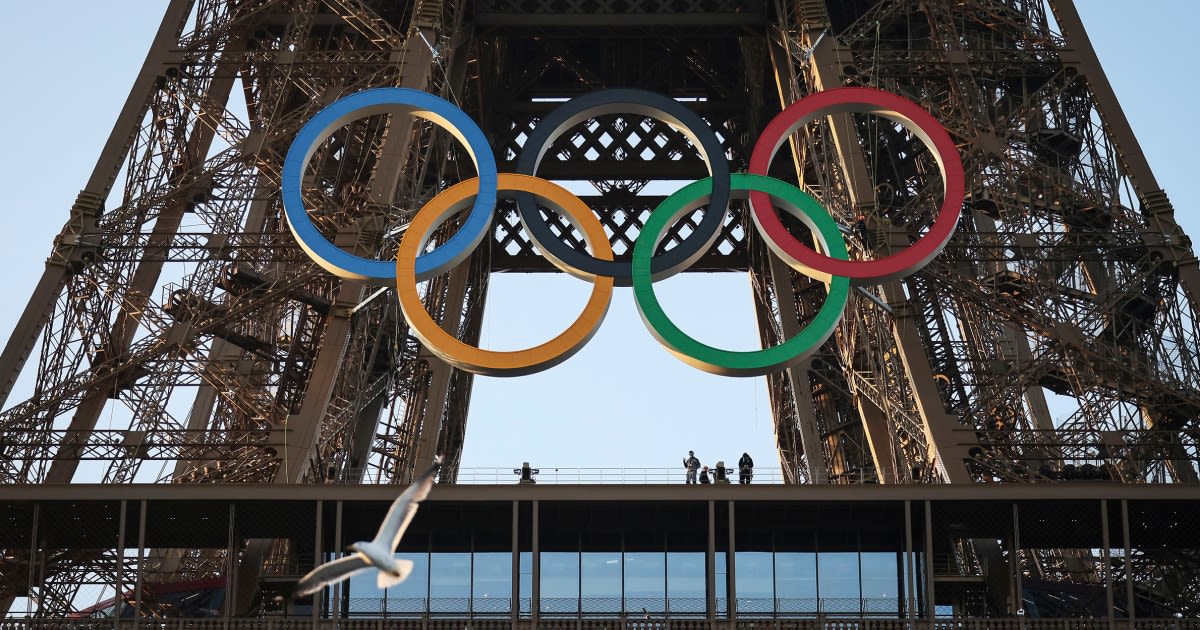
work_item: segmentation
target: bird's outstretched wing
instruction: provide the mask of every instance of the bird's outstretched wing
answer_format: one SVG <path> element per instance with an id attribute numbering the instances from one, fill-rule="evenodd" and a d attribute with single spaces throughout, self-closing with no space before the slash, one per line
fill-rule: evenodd
<path id="1" fill-rule="evenodd" d="M 433 466 L 419 479 L 415 482 L 399 497 L 392 504 L 373 542 L 382 545 L 386 545 L 389 550 L 394 551 L 415 514 L 420 502 L 424 500 L 432 487 L 434 478 L 441 465 L 442 457 L 438 455 Z"/>
<path id="2" fill-rule="evenodd" d="M 326 586 L 346 579 L 355 574 L 367 569 L 371 566 L 360 553 L 351 555 L 319 565 L 298 582 L 293 590 L 293 598 L 299 598 L 317 592 Z"/>

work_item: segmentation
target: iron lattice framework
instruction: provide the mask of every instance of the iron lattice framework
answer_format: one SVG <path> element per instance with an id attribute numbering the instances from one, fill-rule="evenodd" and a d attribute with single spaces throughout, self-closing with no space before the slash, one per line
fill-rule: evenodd
<path id="1" fill-rule="evenodd" d="M 509 170 L 529 131 L 555 101 L 602 87 L 637 86 L 687 100 L 719 131 L 734 169 L 744 168 L 757 130 L 785 103 L 838 84 L 880 87 L 917 101 L 941 120 L 960 146 L 970 190 L 957 234 L 942 256 L 917 276 L 856 292 L 838 334 L 809 362 L 768 379 L 783 469 L 794 483 L 1020 483 L 1076 479 L 1131 483 L 1196 481 L 1200 362 L 1196 349 L 1200 269 L 1125 121 L 1070 2 L 1040 0 L 772 2 L 753 0 L 569 1 L 173 0 L 114 130 L 55 243 L 41 281 L 0 357 L 0 480 L 7 484 L 49 484 L 95 475 L 107 483 L 311 482 L 402 483 L 437 451 L 448 455 L 441 482 L 454 483 L 465 429 L 472 378 L 423 353 L 384 291 L 331 277 L 308 260 L 284 226 L 278 192 L 282 159 L 298 127 L 335 98 L 370 87 L 402 85 L 435 93 L 463 106 L 488 132 L 503 170 Z M 363 255 L 387 256 L 411 213 L 447 183 L 472 175 L 453 139 L 428 125 L 379 115 L 348 124 L 316 152 L 304 182 L 313 218 L 329 239 Z M 803 185 L 852 231 L 853 256 L 877 256 L 909 243 L 929 224 L 941 185 L 925 147 L 902 129 L 869 117 L 838 115 L 810 124 L 790 141 L 793 160 L 776 159 L 777 175 Z M 684 137 L 656 121 L 617 114 L 586 121 L 554 143 L 541 176 L 592 181 L 597 193 L 588 197 L 624 257 L 657 198 L 639 193 L 648 181 L 702 178 L 705 165 Z M 804 325 L 822 299 L 823 288 L 771 259 L 736 205 L 717 244 L 695 269 L 749 270 L 765 343 L 774 344 Z M 512 207 L 501 204 L 491 244 L 425 292 L 429 312 L 465 339 L 477 338 L 490 271 L 548 271 L 521 230 Z M 50 560 L 41 583 L 27 584 L 28 557 L 5 554 L 0 601 L 35 587 L 46 615 L 69 607 L 75 587 L 123 562 L 113 555 L 66 551 Z M 197 576 L 221 571 L 225 558 L 160 551 L 146 569 Z M 1085 552 L 1022 559 L 1076 578 L 1095 572 Z M 1175 594 L 1196 593 L 1198 578 L 1145 567 Z M 8 400 L 21 371 L 34 373 L 32 389 Z M 288 552 L 280 544 L 242 550 L 244 559 Z M 977 540 L 962 561 L 999 553 Z M 673 228 L 666 245 L 690 230 L 695 214 Z M 562 222 L 563 238 L 581 240 Z"/>

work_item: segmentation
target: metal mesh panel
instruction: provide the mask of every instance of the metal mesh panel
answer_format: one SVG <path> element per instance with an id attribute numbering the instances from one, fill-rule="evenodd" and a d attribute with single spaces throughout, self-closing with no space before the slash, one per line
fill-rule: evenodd
<path id="1" fill-rule="evenodd" d="M 40 504 L 37 509 L 37 548 L 32 559 L 34 567 L 30 573 L 34 587 L 27 591 L 31 605 L 30 614 L 40 617 L 55 617 L 62 610 L 83 611 L 115 605 L 113 599 L 119 590 L 123 591 L 132 585 L 133 574 L 129 572 L 131 561 L 124 560 L 122 585 L 117 583 L 117 555 L 121 502 L 82 502 L 70 504 L 55 502 Z M 26 536 L 34 530 L 26 529 Z"/>
<path id="2" fill-rule="evenodd" d="M 591 598 L 583 598 L 581 601 L 582 614 L 587 615 L 613 615 L 621 613 L 622 603 L 621 597 L 593 597 Z M 661 602 L 659 606 L 661 608 Z"/>
<path id="3" fill-rule="evenodd" d="M 353 597 L 347 599 L 346 608 L 347 615 L 353 617 L 359 616 L 380 617 L 384 615 L 386 608 L 385 603 L 387 600 L 383 598 L 371 598 Z"/>
<path id="4" fill-rule="evenodd" d="M 461 597 L 437 597 L 429 599 L 429 609 L 431 614 L 446 613 L 461 615 L 469 610 L 469 598 Z"/>
<path id="5" fill-rule="evenodd" d="M 940 606 L 950 606 L 956 616 L 993 616 L 1011 607 L 1009 599 L 1012 590 L 1010 578 L 1013 531 L 1013 513 L 1011 504 L 1000 502 L 983 504 L 959 502 L 934 502 L 932 509 L 932 552 L 928 559 L 934 577 L 935 601 Z"/>
<path id="6" fill-rule="evenodd" d="M 291 591 L 296 581 L 321 562 L 332 559 L 331 550 L 338 549 L 329 517 L 335 507 L 329 503 L 321 504 L 321 555 L 317 549 L 318 503 L 294 501 L 285 503 L 263 502 L 240 502 L 235 505 L 234 528 L 234 549 L 241 567 L 231 593 L 237 614 L 258 614 L 268 616 L 311 615 L 311 606 L 331 607 L 331 590 L 327 589 L 310 597 L 294 601 L 291 597 Z"/>
<path id="7" fill-rule="evenodd" d="M 511 598 L 488 597 L 487 598 L 476 597 L 472 599 L 472 613 L 475 615 L 509 615 L 511 611 Z"/>
<path id="8" fill-rule="evenodd" d="M 1200 507 L 1193 502 L 1149 501 L 1129 501 L 1128 508 L 1131 553 L 1129 566 L 1134 584 L 1135 617 L 1170 617 L 1177 614 L 1190 618 L 1200 616 Z"/>
<path id="9" fill-rule="evenodd" d="M 387 616 L 399 616 L 421 614 L 425 612 L 427 603 L 425 599 L 419 598 L 396 598 L 388 597 L 386 601 L 385 611 Z"/>
<path id="10" fill-rule="evenodd" d="M 672 615 L 677 615 L 698 614 L 702 615 L 706 613 L 706 599 L 702 598 L 690 598 L 672 597 L 668 599 L 668 612 Z"/>
<path id="11" fill-rule="evenodd" d="M 1022 607 L 1027 617 L 1107 617 L 1106 580 L 1100 503 L 1096 501 L 1072 502 L 1022 502 L 1017 505 L 1018 515 L 1022 597 Z"/>
<path id="12" fill-rule="evenodd" d="M 31 563 L 31 547 L 33 543 L 32 535 L 35 517 L 34 504 L 4 503 L 0 505 L 0 598 L 23 596 L 27 593 Z"/>

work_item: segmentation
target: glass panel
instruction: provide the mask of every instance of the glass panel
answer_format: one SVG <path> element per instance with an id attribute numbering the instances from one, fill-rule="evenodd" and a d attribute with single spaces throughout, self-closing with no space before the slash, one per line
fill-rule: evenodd
<path id="1" fill-rule="evenodd" d="M 348 600 L 345 604 L 350 617 L 381 617 L 385 610 L 385 590 L 377 588 L 375 572 L 367 571 L 351 577 L 349 581 L 349 591 Z M 318 597 L 326 596 L 329 591 L 327 588 L 324 593 L 319 593 Z M 336 559 L 330 556 L 329 560 Z"/>
<path id="2" fill-rule="evenodd" d="M 742 615 L 757 615 L 774 613 L 774 588 L 773 561 L 771 552 L 756 552 L 738 551 L 735 556 L 736 567 L 735 576 L 735 595 L 737 599 L 737 614 Z"/>
<path id="3" fill-rule="evenodd" d="M 530 617 L 532 613 L 532 552 L 519 552 L 519 581 L 520 615 L 523 617 Z"/>
<path id="4" fill-rule="evenodd" d="M 859 553 L 855 552 L 820 552 L 818 562 L 818 586 L 822 611 L 828 613 L 860 613 Z"/>
<path id="5" fill-rule="evenodd" d="M 728 613 L 728 565 L 726 552 L 719 551 L 714 553 L 715 573 L 715 582 L 716 612 L 718 617 L 727 617 Z"/>
<path id="6" fill-rule="evenodd" d="M 449 613 L 464 613 L 468 611 L 468 603 L 471 587 L 471 553 L 454 552 L 452 553 L 435 553 L 431 555 L 430 570 L 430 612 Z"/>
<path id="7" fill-rule="evenodd" d="M 642 613 L 665 613 L 666 581 L 665 552 L 628 552 L 624 557 L 626 608 L 631 614 Z"/>
<path id="8" fill-rule="evenodd" d="M 863 552 L 861 556 L 861 568 L 862 574 L 861 587 L 864 611 L 870 614 L 900 614 L 901 587 L 903 583 L 897 572 L 900 563 L 897 554 L 893 552 Z"/>
<path id="9" fill-rule="evenodd" d="M 585 552 L 581 554 L 581 576 L 582 610 L 586 613 L 621 613 L 621 597 L 622 577 L 621 554 L 618 550 L 609 552 Z"/>
<path id="10" fill-rule="evenodd" d="M 508 615 L 510 611 L 509 605 L 512 589 L 512 552 L 481 552 L 474 555 L 474 577 L 472 587 L 472 613 L 479 615 Z"/>
<path id="11" fill-rule="evenodd" d="M 705 554 L 701 552 L 668 552 L 667 557 L 667 587 L 669 612 L 673 615 L 687 614 L 692 615 L 705 615 L 706 610 Z"/>
<path id="12" fill-rule="evenodd" d="M 428 554 L 415 555 L 411 554 L 398 554 L 397 557 L 409 560 L 414 563 L 413 571 L 405 581 L 388 589 L 384 596 L 386 616 L 392 616 L 418 615 L 424 612 L 428 595 L 430 563 Z M 368 572 L 362 576 L 357 576 L 351 580 L 364 579 L 373 587 L 376 583 L 374 575 Z"/>
<path id="13" fill-rule="evenodd" d="M 559 614 L 577 614 L 579 609 L 579 552 L 541 552 L 540 557 L 540 610 L 542 614 L 550 615 Z"/>
<path id="14" fill-rule="evenodd" d="M 811 552 L 778 552 L 775 559 L 776 585 L 779 613 L 818 613 L 816 554 Z"/>

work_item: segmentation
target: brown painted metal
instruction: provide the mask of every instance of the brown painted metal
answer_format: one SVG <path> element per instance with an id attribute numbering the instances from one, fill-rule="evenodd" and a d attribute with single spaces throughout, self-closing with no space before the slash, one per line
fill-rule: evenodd
<path id="1" fill-rule="evenodd" d="M 926 500 L 959 501 L 976 499 L 990 501 L 1040 501 L 1101 500 L 1200 501 L 1200 485 L 1151 484 L 1138 486 L 1116 483 L 1046 483 L 1041 484 L 906 484 L 891 486 L 873 484 L 816 486 L 803 484 L 767 485 L 712 484 L 698 488 L 688 488 L 688 500 L 805 501 L 844 503 L 883 501 Z M 11 502 L 64 501 L 113 501 L 141 499 L 164 501 L 184 496 L 191 501 L 265 501 L 336 500 L 390 502 L 396 497 L 395 488 L 388 485 L 292 484 L 196 484 L 182 488 L 164 484 L 70 484 L 53 486 L 13 485 L 0 486 L 0 501 Z M 666 501 L 680 498 L 680 485 L 630 485 L 518 484 L 507 485 L 437 485 L 431 492 L 428 501 L 479 502 L 522 500 L 597 502 L 620 501 Z"/>
<path id="2" fill-rule="evenodd" d="M 0 400 L 24 370 L 33 372 L 36 393 L 1 412 L 0 500 L 165 498 L 180 483 L 210 501 L 386 496 L 391 490 L 311 483 L 347 480 L 402 484 L 436 452 L 447 456 L 442 484 L 456 481 L 469 408 L 471 377 L 427 357 L 385 300 L 368 301 L 360 286 L 334 281 L 307 261 L 283 227 L 275 191 L 288 139 L 318 109 L 343 94 L 383 84 L 425 88 L 461 104 L 490 133 L 502 163 L 553 99 L 614 85 L 636 85 L 689 99 L 722 133 L 732 160 L 743 163 L 757 130 L 778 108 L 822 87 L 850 83 L 900 92 L 935 113 L 960 145 L 970 184 L 969 210 L 945 253 L 921 275 L 855 294 L 839 334 L 809 363 L 768 379 L 782 465 L 790 482 L 896 484 L 907 501 L 978 498 L 1121 499 L 1126 532 L 1125 576 L 1142 569 L 1129 557 L 1127 499 L 1195 496 L 1194 487 L 1164 487 L 1197 480 L 1200 365 L 1176 348 L 1196 346 L 1200 267 L 1143 155 L 1070 2 L 793 2 L 617 2 L 601 23 L 580 1 L 367 3 L 356 0 L 268 0 L 252 3 L 174 1 L 28 305 L 0 356 Z M 319 151 L 308 173 L 324 230 L 375 255 L 395 244 L 377 225 L 396 225 L 459 167 L 447 141 L 423 127 L 375 118 L 348 126 L 335 140 L 342 152 Z M 794 138 L 777 174 L 803 185 L 849 227 L 860 211 L 870 216 L 868 234 L 853 250 L 862 257 L 903 245 L 935 183 L 918 148 L 902 161 L 876 148 L 909 141 L 864 121 L 841 116 Z M 589 199 L 618 244 L 630 243 L 652 198 L 635 196 L 648 179 L 698 176 L 704 166 L 667 128 L 670 148 L 642 161 L 621 159 L 599 137 L 621 138 L 631 127 L 603 117 L 580 134 L 600 153 L 594 161 L 577 151 L 544 169 L 558 178 L 589 181 L 598 165 L 613 169 Z M 776 341 L 804 324 L 814 302 L 805 285 L 739 235 L 750 225 L 739 205 L 716 247 L 697 270 L 751 270 L 763 340 Z M 429 290 L 429 307 L 445 325 L 477 339 L 489 270 L 542 271 L 547 267 L 502 209 L 492 247 Z M 698 489 L 704 499 L 874 501 L 897 495 L 872 487 L 755 487 Z M 677 491 L 667 488 L 537 486 L 513 489 L 509 500 L 666 500 Z M 114 558 L 79 558 L 25 579 L 52 601 L 69 601 L 89 572 L 112 572 Z M 107 483 L 158 480 L 164 487 L 61 487 L 84 461 L 103 461 Z M 167 572 L 199 571 L 222 558 L 151 551 L 143 560 Z M 484 502 L 496 489 L 439 488 L 433 498 Z M 1068 567 L 1100 562 L 1069 550 L 1027 560 Z M 126 408 L 129 426 L 100 431 L 98 417 Z M 128 184 L 119 199 L 107 199 L 123 167 Z M 253 485 L 272 481 L 302 484 L 295 490 Z M 173 461 L 160 476 L 144 462 Z M 268 553 L 264 545 L 244 552 L 252 561 Z M 245 102 L 246 116 L 232 114 L 232 99 Z"/>
<path id="3" fill-rule="evenodd" d="M 89 235 L 78 231 L 82 224 L 93 224 L 90 220 L 103 213 L 102 203 L 111 190 L 139 127 L 139 119 L 145 115 L 155 89 L 155 83 L 175 57 L 170 50 L 179 37 L 195 0 L 173 0 L 167 9 L 149 52 L 88 181 L 71 210 L 72 218 L 64 227 L 61 236 L 76 238 Z M 52 314 L 54 303 L 68 274 L 68 265 L 79 261 L 70 252 L 70 246 L 57 250 L 47 261 L 47 266 L 17 324 L 8 339 L 0 360 L 0 409 L 4 405 L 32 347 Z"/>

